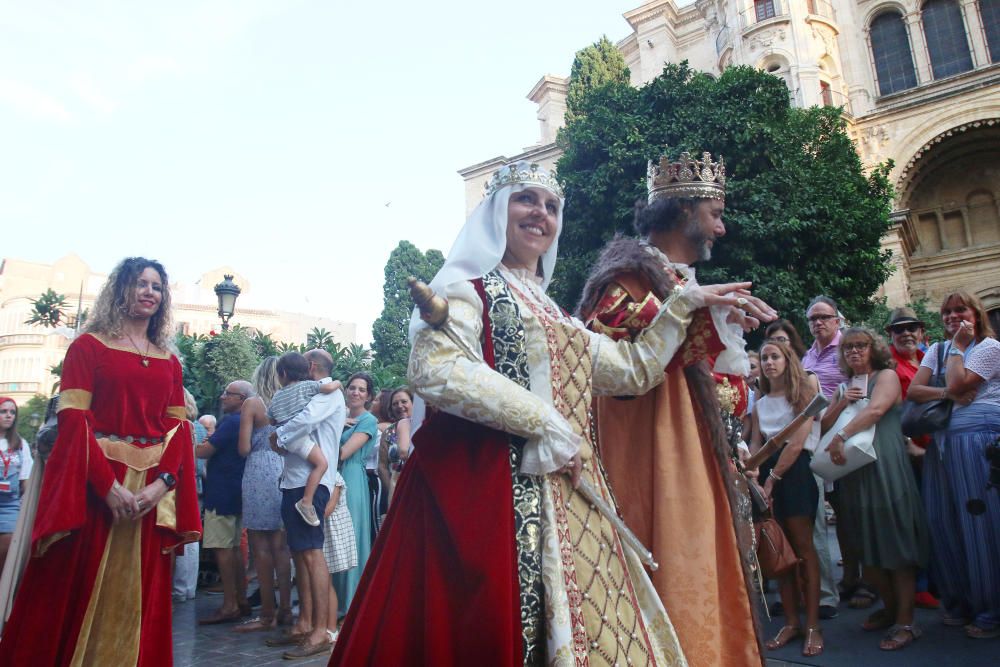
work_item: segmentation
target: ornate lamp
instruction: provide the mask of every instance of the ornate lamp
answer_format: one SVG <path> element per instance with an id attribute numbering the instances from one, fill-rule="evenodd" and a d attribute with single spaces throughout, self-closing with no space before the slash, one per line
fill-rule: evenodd
<path id="1" fill-rule="evenodd" d="M 229 320 L 235 312 L 235 303 L 237 298 L 241 292 L 241 288 L 233 282 L 233 275 L 225 274 L 224 281 L 214 286 L 214 291 L 218 298 L 219 309 L 218 314 L 222 320 L 222 330 L 228 330 L 229 326 Z"/>

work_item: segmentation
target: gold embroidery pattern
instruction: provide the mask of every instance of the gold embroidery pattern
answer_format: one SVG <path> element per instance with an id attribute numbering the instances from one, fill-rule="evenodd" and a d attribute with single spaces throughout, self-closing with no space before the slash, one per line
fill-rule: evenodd
<path id="1" fill-rule="evenodd" d="M 653 649 L 642 622 L 637 599 L 628 573 L 623 549 L 611 524 L 569 486 L 568 478 L 563 475 L 549 475 L 549 481 L 552 489 L 564 583 L 567 592 L 575 658 L 578 666 L 597 664 L 648 664 L 652 661 Z M 592 358 L 589 347 L 589 337 L 551 306 L 540 305 L 521 294 L 513 284 L 510 289 L 520 297 L 544 329 L 549 350 L 553 404 L 585 440 L 580 455 L 587 460 L 592 452 L 591 395 Z M 611 502 L 597 461 L 590 461 L 584 473 L 591 483 Z"/>
<path id="2" fill-rule="evenodd" d="M 513 502 L 522 630 L 523 665 L 543 665 L 545 656 L 544 607 L 544 583 L 542 577 L 541 534 L 541 478 L 519 473 L 525 439 L 510 435 L 509 441 L 513 491 Z M 504 281 L 495 271 L 483 277 L 483 286 L 489 302 L 483 306 L 488 308 L 493 346 L 495 369 L 526 389 L 531 388 L 524 341 L 524 330 L 519 310 Z"/>
<path id="3" fill-rule="evenodd" d="M 65 389 L 60 392 L 57 410 L 58 413 L 65 409 L 70 409 L 89 410 L 92 402 L 92 392 L 81 389 Z"/>

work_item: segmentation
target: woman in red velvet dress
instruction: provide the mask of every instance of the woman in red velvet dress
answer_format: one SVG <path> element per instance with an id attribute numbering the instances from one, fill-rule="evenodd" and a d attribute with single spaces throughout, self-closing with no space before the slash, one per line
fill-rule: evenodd
<path id="1" fill-rule="evenodd" d="M 170 551 L 200 537 L 201 528 L 194 483 L 191 437 L 185 415 L 180 361 L 169 351 L 172 332 L 168 278 L 160 263 L 142 258 L 127 258 L 117 266 L 100 292 L 84 334 L 74 341 L 65 356 L 61 385 L 58 438 L 46 466 L 32 537 L 32 554 L 0 645 L 0 662 L 6 665 L 172 665 Z"/>

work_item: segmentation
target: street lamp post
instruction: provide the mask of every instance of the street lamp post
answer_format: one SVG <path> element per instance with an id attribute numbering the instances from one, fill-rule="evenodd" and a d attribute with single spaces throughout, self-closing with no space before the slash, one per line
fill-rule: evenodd
<path id="1" fill-rule="evenodd" d="M 225 274 L 223 279 L 225 280 L 214 286 L 214 290 L 218 298 L 219 309 L 218 314 L 222 320 L 222 330 L 228 330 L 229 326 L 229 320 L 235 312 L 235 303 L 237 298 L 241 292 L 241 288 L 233 282 L 233 275 Z"/>

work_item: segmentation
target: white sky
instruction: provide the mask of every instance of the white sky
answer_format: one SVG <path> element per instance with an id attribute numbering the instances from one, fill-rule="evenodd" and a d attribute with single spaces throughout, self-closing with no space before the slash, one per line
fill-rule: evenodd
<path id="1" fill-rule="evenodd" d="M 574 52 L 606 35 L 615 42 L 630 31 L 621 14 L 640 5 L 642 0 L 547 0 L 523 5 L 454 0 L 360 2 L 337 0 L 177 0 L 167 3 L 98 1 L 74 2 L 0 0 L 0 217 L 5 229 L 0 255 L 47 262 L 75 251 L 96 271 L 107 272 L 122 256 L 138 254 L 162 260 L 173 280 L 194 281 L 206 270 L 229 263 L 251 280 L 257 299 L 288 310 L 303 310 L 359 324 L 359 342 L 369 342 L 371 324 L 381 311 L 384 263 L 400 239 L 447 252 L 464 218 L 463 188 L 456 170 L 500 154 L 513 155 L 540 138 L 534 105 L 524 97 L 542 74 L 568 75 Z"/>

